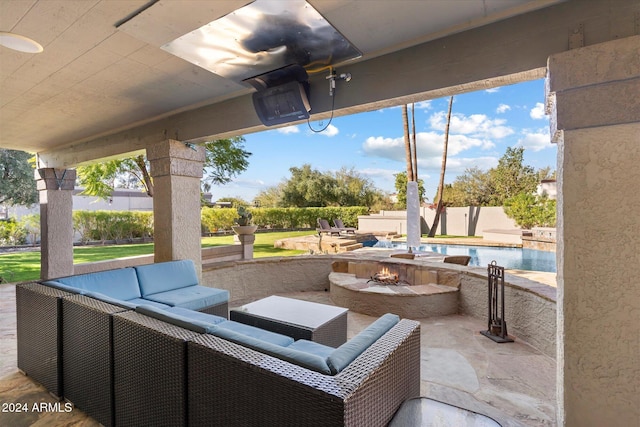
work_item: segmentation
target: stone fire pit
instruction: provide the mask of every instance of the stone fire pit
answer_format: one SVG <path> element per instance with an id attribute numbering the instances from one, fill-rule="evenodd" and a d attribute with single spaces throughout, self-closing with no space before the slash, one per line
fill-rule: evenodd
<path id="1" fill-rule="evenodd" d="M 406 318 L 421 318 L 454 314 L 458 313 L 458 298 L 461 279 L 459 272 L 400 260 L 379 261 L 375 260 L 339 261 L 333 263 L 333 271 L 329 276 L 331 299 L 338 305 L 354 311 L 374 316 L 379 316 L 391 312 Z M 397 277 L 397 285 L 388 280 L 380 281 L 371 280 L 375 277 L 393 277 Z"/>

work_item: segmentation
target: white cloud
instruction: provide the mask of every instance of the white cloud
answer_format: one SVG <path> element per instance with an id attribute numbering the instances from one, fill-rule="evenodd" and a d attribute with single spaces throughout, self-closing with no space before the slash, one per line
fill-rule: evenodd
<path id="1" fill-rule="evenodd" d="M 284 134 L 290 134 L 299 133 L 300 131 L 298 127 L 296 126 L 288 126 L 284 127 L 276 129 L 277 132 Z"/>
<path id="2" fill-rule="evenodd" d="M 368 137 L 364 143 L 362 148 L 366 155 L 394 160 L 400 162 L 405 162 L 405 145 L 403 137 L 392 138 L 374 137 Z M 435 132 L 421 132 L 416 134 L 418 159 L 420 165 L 425 167 L 440 166 L 442 151 L 444 140 L 443 134 Z M 467 150 L 474 148 L 489 149 L 495 146 L 491 141 L 457 134 L 450 134 L 448 145 L 448 156 L 455 156 Z"/>
<path id="3" fill-rule="evenodd" d="M 523 137 L 518 140 L 517 145 L 524 147 L 526 150 L 530 150 L 535 152 L 540 151 L 544 149 L 552 147 L 549 131 L 544 129 L 540 129 L 535 131 L 523 130 Z"/>
<path id="4" fill-rule="evenodd" d="M 543 119 L 546 117 L 545 112 L 545 108 L 543 103 L 538 102 L 533 109 L 531 109 L 530 113 L 530 117 L 533 119 Z"/>
<path id="5" fill-rule="evenodd" d="M 498 157 L 485 156 L 481 157 L 464 158 L 466 157 L 458 158 L 447 158 L 447 168 L 446 166 L 447 181 L 453 181 L 452 177 L 464 173 L 469 168 L 477 167 L 483 170 L 487 170 L 498 165 Z M 438 172 L 440 166 L 438 164 Z"/>
<path id="6" fill-rule="evenodd" d="M 339 133 L 339 129 L 335 126 L 331 124 L 329 124 L 326 129 L 325 129 L 321 132 L 318 133 L 320 134 L 328 137 L 332 137 L 338 134 Z"/>
<path id="7" fill-rule="evenodd" d="M 494 93 L 498 92 L 500 88 L 499 87 L 495 87 L 495 88 L 486 89 L 485 92 L 490 93 Z"/>
<path id="8" fill-rule="evenodd" d="M 497 113 L 504 113 L 507 111 L 511 110 L 511 108 L 509 105 L 505 104 L 501 104 L 497 107 L 496 112 Z"/>
<path id="9" fill-rule="evenodd" d="M 423 109 L 428 110 L 432 108 L 431 103 L 431 101 L 423 101 L 415 103 L 415 109 Z"/>
<path id="10" fill-rule="evenodd" d="M 500 139 L 505 137 L 514 133 L 513 129 L 505 125 L 506 120 L 502 119 L 489 119 L 485 114 L 475 114 L 468 116 L 461 114 L 453 114 L 451 118 L 450 130 L 450 134 L 460 134 L 469 135 L 475 138 L 482 138 L 486 139 L 491 138 Z M 433 114 L 429 119 L 430 126 L 434 129 L 444 131 L 446 124 L 446 113 L 442 111 Z"/>

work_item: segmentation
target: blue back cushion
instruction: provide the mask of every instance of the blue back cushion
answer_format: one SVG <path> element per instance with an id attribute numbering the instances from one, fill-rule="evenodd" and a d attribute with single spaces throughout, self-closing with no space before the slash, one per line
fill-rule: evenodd
<path id="1" fill-rule="evenodd" d="M 85 296 L 100 300 L 107 303 L 123 308 L 128 309 L 135 309 L 136 305 L 127 301 L 111 297 L 107 295 L 97 292 L 90 291 L 86 291 Z"/>
<path id="2" fill-rule="evenodd" d="M 330 374 L 330 370 L 324 358 L 319 356 L 268 342 L 228 329 L 222 328 L 219 324 L 207 329 L 210 334 L 255 350 L 278 358 L 321 373 Z M 221 324 L 223 326 L 226 322 Z"/>
<path id="3" fill-rule="evenodd" d="M 172 312 L 149 305 L 138 305 L 135 310 L 137 312 L 156 319 L 199 333 L 205 333 L 209 327 L 213 327 L 218 320 L 213 314 L 211 319 L 204 319 L 199 316 L 195 317 L 191 317 L 190 314 L 185 312 L 177 313 Z"/>
<path id="4" fill-rule="evenodd" d="M 135 270 L 131 268 L 118 269 L 65 277 L 56 279 L 56 281 L 65 285 L 73 287 L 87 291 L 100 293 L 116 299 L 126 300 L 140 297 L 141 295 Z"/>
<path id="5" fill-rule="evenodd" d="M 381 317 L 354 337 L 339 347 L 330 354 L 327 359 L 327 363 L 333 374 L 337 374 L 346 367 L 372 344 L 399 322 L 399 316 L 387 313 Z"/>
<path id="6" fill-rule="evenodd" d="M 85 290 L 67 285 L 64 284 L 54 280 L 50 280 L 48 281 L 42 282 L 42 284 L 71 293 L 76 294 L 80 294 L 82 295 L 88 291 L 85 291 Z"/>
<path id="7" fill-rule="evenodd" d="M 218 327 L 229 330 L 251 337 L 277 345 L 285 347 L 293 343 L 294 339 L 288 336 L 272 332 L 256 327 L 233 321 L 226 321 L 218 324 Z"/>
<path id="8" fill-rule="evenodd" d="M 179 261 L 174 261 L 158 263 L 135 267 L 140 287 L 141 292 L 143 296 L 172 290 L 198 284 L 198 278 L 196 273 L 194 264 L 192 260 L 181 260 Z"/>

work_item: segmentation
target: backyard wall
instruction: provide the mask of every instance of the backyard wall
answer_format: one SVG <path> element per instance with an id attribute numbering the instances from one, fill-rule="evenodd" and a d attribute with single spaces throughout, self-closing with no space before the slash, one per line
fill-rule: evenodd
<path id="1" fill-rule="evenodd" d="M 140 191 L 134 191 L 118 190 L 114 191 L 112 197 L 108 200 L 100 199 L 94 196 L 79 195 L 84 190 L 78 189 L 74 189 L 72 198 L 73 210 L 81 210 L 94 211 L 98 210 L 121 211 L 153 211 L 153 199 L 146 194 Z M 11 206 L 7 208 L 6 216 L 19 220 L 22 216 L 29 214 L 40 214 L 39 204 L 36 204 L 30 207 L 22 206 Z M 1 215 L 5 212 L 0 212 Z"/>
<path id="2" fill-rule="evenodd" d="M 328 291 L 330 287 L 329 279 L 333 261 L 347 261 L 355 259 L 349 256 L 316 255 L 316 256 L 276 257 L 203 265 L 203 285 L 229 290 L 231 297 L 230 306 L 234 307 L 275 294 L 310 291 Z M 505 300 L 506 304 L 505 317 L 509 334 L 531 345 L 546 355 L 555 359 L 556 355 L 556 289 L 552 287 L 519 277 L 506 274 Z M 459 314 L 467 315 L 484 321 L 488 320 L 487 295 L 488 290 L 486 269 L 467 267 L 449 264 L 446 268 L 460 273 L 461 281 L 459 301 Z M 402 261 L 429 264 L 438 269 L 445 268 L 442 263 L 432 263 L 421 261 Z M 367 258 L 359 256 L 358 261 Z"/>
<path id="3" fill-rule="evenodd" d="M 483 236 L 483 230 L 510 230 L 519 229 L 514 220 L 506 215 L 502 207 L 447 207 L 441 215 L 440 222 L 436 234 L 445 234 L 463 236 Z M 385 231 L 391 231 L 400 234 L 406 234 L 406 211 L 379 211 L 381 213 L 358 217 L 358 230 L 362 232 Z M 435 209 L 421 207 L 420 211 L 423 235 L 427 233 L 435 217 Z"/>

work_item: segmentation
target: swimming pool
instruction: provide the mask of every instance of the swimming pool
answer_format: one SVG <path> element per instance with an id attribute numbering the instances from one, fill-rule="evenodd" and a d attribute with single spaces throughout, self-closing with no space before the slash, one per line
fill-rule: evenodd
<path id="1" fill-rule="evenodd" d="M 467 255 L 471 257 L 469 265 L 486 267 L 490 263 L 495 260 L 499 266 L 502 266 L 508 269 L 516 269 L 532 271 L 552 272 L 556 272 L 556 253 L 531 249 L 503 247 L 476 246 L 456 245 L 430 244 L 423 244 L 417 249 L 420 251 L 427 251 L 439 253 L 445 255 Z M 378 241 L 365 246 L 388 248 L 407 249 L 406 243 L 385 241 Z"/>

